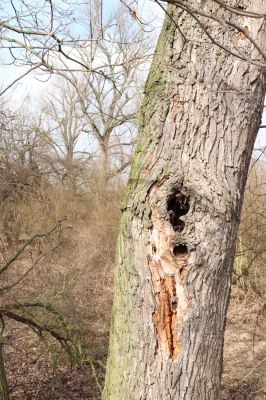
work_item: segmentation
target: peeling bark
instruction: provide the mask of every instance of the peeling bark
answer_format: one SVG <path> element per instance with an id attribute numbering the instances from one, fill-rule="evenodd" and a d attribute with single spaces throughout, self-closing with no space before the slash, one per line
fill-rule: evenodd
<path id="1" fill-rule="evenodd" d="M 124 206 L 118 243 L 117 264 L 109 354 L 103 400 L 217 400 L 219 396 L 225 323 L 230 289 L 230 276 L 244 190 L 251 154 L 260 123 L 265 92 L 265 73 L 258 67 L 236 59 L 211 43 L 202 33 L 202 29 L 191 16 L 170 6 L 168 12 L 177 24 L 166 18 L 146 85 L 140 120 L 138 144 L 134 158 Z M 265 50 L 265 22 L 245 17 L 245 25 Z M 242 16 L 233 16 L 213 2 L 207 1 L 202 5 L 209 12 L 236 19 Z M 208 29 L 221 40 L 228 41 L 228 33 L 212 21 L 207 21 Z M 248 9 L 266 11 L 266 3 L 261 0 L 243 1 Z M 240 37 L 243 51 L 249 50 L 247 39 Z M 180 27 L 190 41 L 184 41 L 176 26 Z"/>
<path id="2" fill-rule="evenodd" d="M 171 195 L 167 203 L 168 219 L 160 218 L 155 209 L 151 214 L 152 227 L 150 230 L 150 244 L 147 248 L 148 266 L 151 274 L 152 290 L 153 296 L 155 300 L 155 310 L 153 313 L 153 321 L 156 333 L 157 340 L 156 345 L 156 353 L 160 353 L 167 356 L 173 360 L 177 358 L 180 349 L 182 329 L 187 315 L 189 302 L 184 286 L 185 277 L 188 269 L 188 261 L 189 253 L 186 245 L 176 243 L 181 241 L 176 236 L 176 231 L 182 231 L 184 226 L 179 218 L 188 212 L 187 197 L 179 192 Z"/>

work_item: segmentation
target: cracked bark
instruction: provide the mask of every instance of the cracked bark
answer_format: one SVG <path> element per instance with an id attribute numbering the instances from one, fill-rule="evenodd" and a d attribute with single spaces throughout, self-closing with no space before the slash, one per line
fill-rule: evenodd
<path id="1" fill-rule="evenodd" d="M 103 400 L 217 400 L 219 396 L 225 322 L 230 289 L 230 275 L 245 183 L 253 146 L 260 123 L 265 91 L 265 71 L 229 55 L 205 39 L 200 27 L 192 17 L 170 6 L 167 10 L 187 37 L 194 40 L 184 42 L 175 25 L 166 17 L 147 82 L 140 120 L 139 136 L 125 200 L 118 243 L 114 303 L 106 381 Z M 245 25 L 256 40 L 265 50 L 265 25 L 262 20 L 245 18 Z M 211 20 L 205 22 L 215 37 L 228 42 L 228 33 Z M 244 17 L 234 16 L 211 2 L 204 2 L 207 10 L 236 20 Z M 250 10 L 266 11 L 266 4 L 261 0 L 245 1 Z M 238 38 L 244 51 L 250 51 L 250 45 L 246 38 Z"/>

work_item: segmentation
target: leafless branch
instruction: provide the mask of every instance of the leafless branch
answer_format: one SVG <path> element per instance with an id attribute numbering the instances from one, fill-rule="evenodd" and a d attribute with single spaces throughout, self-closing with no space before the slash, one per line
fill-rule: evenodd
<path id="1" fill-rule="evenodd" d="M 64 221 L 59 221 L 50 231 L 43 233 L 38 233 L 34 235 L 24 244 L 20 250 L 3 265 L 0 269 L 0 274 L 1 274 L 7 270 L 18 258 L 29 245 L 38 238 L 46 238 L 52 234 L 57 231 L 60 232 L 62 229 L 62 222 Z"/>

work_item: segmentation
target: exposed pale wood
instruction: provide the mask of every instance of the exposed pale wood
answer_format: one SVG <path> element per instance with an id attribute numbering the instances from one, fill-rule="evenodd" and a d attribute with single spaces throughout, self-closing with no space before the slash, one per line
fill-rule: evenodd
<path id="1" fill-rule="evenodd" d="M 261 119 L 265 89 L 265 74 L 261 69 L 233 57 L 211 43 L 193 17 L 170 6 L 167 10 L 176 23 L 166 18 L 146 86 L 140 121 L 139 137 L 124 205 L 118 247 L 114 303 L 104 400 L 218 400 L 222 365 L 224 331 L 230 288 L 230 276 L 236 237 L 246 178 L 252 150 Z M 245 24 L 260 46 L 265 48 L 265 25 L 262 20 L 233 15 L 234 20 Z M 229 41 L 228 34 L 213 21 L 206 20 L 206 26 L 219 40 Z M 211 1 L 204 1 L 201 6 L 207 11 L 231 18 L 230 13 Z M 250 10 L 266 11 L 266 3 L 262 0 L 244 1 Z M 240 40 L 243 52 L 252 49 L 247 39 L 235 37 Z M 184 41 L 177 28 L 177 24 L 190 41 Z M 234 40 L 234 30 L 229 33 Z"/>

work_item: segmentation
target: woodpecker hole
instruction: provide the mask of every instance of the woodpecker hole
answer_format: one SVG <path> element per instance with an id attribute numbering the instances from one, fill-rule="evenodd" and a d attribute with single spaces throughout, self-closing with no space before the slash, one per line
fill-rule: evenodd
<path id="1" fill-rule="evenodd" d="M 186 245 L 180 244 L 178 245 L 176 245 L 173 249 L 173 253 L 175 257 L 178 257 L 183 258 L 188 254 L 188 250 Z"/>
<path id="2" fill-rule="evenodd" d="M 174 231 L 181 232 L 184 228 L 185 224 L 184 221 L 180 220 L 180 217 L 187 214 L 189 210 L 189 198 L 180 191 L 176 191 L 170 196 L 168 200 L 167 209 L 169 214 L 170 222 L 174 230 Z"/>

